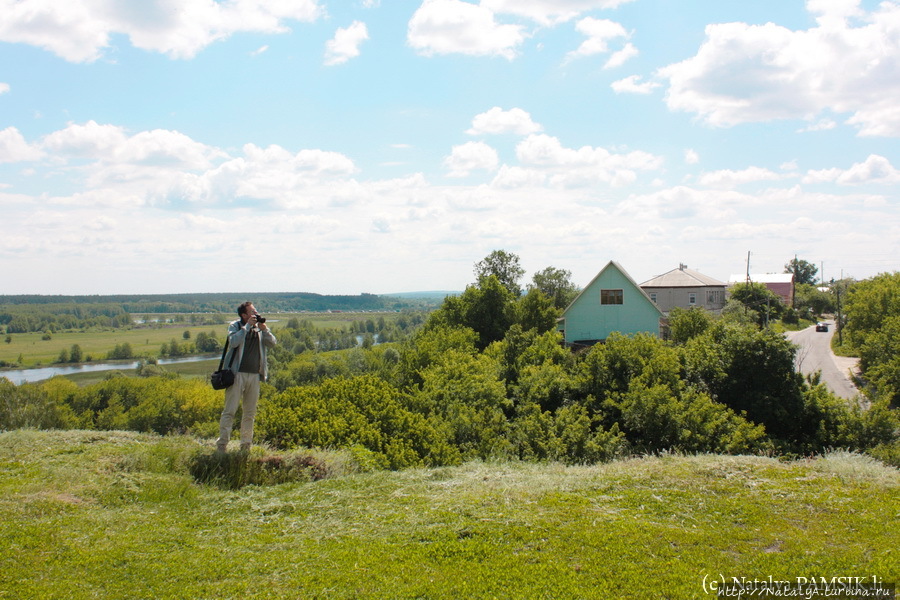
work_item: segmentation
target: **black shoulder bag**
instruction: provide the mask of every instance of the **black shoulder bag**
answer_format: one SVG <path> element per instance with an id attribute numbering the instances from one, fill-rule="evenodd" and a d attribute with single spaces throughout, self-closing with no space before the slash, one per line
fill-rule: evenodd
<path id="1" fill-rule="evenodd" d="M 227 369 L 223 369 L 224 358 L 225 358 L 228 348 L 228 339 L 226 338 L 225 346 L 218 366 L 218 370 L 213 373 L 211 377 L 211 382 L 213 389 L 218 390 L 225 389 L 229 387 L 234 383 L 235 375 L 230 369 L 232 363 L 234 359 L 234 354 L 232 356 Z"/>

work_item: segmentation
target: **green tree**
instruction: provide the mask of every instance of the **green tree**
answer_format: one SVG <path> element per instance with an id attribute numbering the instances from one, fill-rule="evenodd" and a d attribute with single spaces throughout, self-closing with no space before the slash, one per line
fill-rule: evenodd
<path id="1" fill-rule="evenodd" d="M 518 318 L 523 330 L 535 329 L 539 334 L 555 329 L 557 321 L 560 315 L 560 311 L 554 304 L 551 298 L 544 294 L 540 289 L 532 288 L 518 301 Z"/>
<path id="2" fill-rule="evenodd" d="M 867 280 L 861 281 L 851 285 L 843 301 L 843 310 L 846 317 L 846 332 L 855 346 L 859 348 L 866 343 L 866 338 L 881 329 L 886 320 L 892 317 L 900 316 L 900 271 L 892 274 L 884 273 Z"/>
<path id="3" fill-rule="evenodd" d="M 474 271 L 476 278 L 477 285 L 481 286 L 484 281 L 493 275 L 516 299 L 520 296 L 522 291 L 519 282 L 526 271 L 520 265 L 520 258 L 515 254 L 500 250 L 495 250 L 482 260 L 475 264 Z"/>
<path id="4" fill-rule="evenodd" d="M 559 309 L 565 309 L 577 295 L 579 291 L 578 287 L 571 280 L 572 274 L 570 271 L 547 266 L 546 268 L 534 274 L 529 289 L 538 289 L 548 297 L 552 299 L 554 306 Z"/>
<path id="5" fill-rule="evenodd" d="M 802 409 L 802 377 L 795 372 L 796 347 L 783 336 L 770 329 L 759 330 L 752 326 L 744 326 L 726 322 L 717 322 L 703 334 L 688 341 L 682 351 L 686 380 L 711 396 L 713 400 L 724 404 L 739 414 L 743 412 L 754 423 L 763 424 L 770 435 L 789 445 L 795 442 L 799 429 L 798 424 Z"/>
<path id="6" fill-rule="evenodd" d="M 509 328 L 517 320 L 515 296 L 493 274 L 482 279 L 479 286 L 470 286 L 459 296 L 448 296 L 441 307 L 432 317 L 435 321 L 441 321 L 452 327 L 469 327 L 478 334 L 478 349 L 482 350 L 495 341 L 502 339 Z"/>
<path id="7" fill-rule="evenodd" d="M 677 344 L 683 344 L 695 337 L 702 334 L 710 327 L 713 322 L 713 318 L 711 314 L 704 309 L 696 307 L 688 309 L 680 307 L 676 307 L 669 313 L 669 326 L 670 336 L 673 342 Z"/>
<path id="8" fill-rule="evenodd" d="M 70 362 L 77 363 L 81 363 L 84 357 L 81 349 L 78 344 L 73 344 L 70 350 L 70 357 L 69 355 Z"/>
<path id="9" fill-rule="evenodd" d="M 421 388 L 412 393 L 411 401 L 417 412 L 421 412 L 431 419 L 441 423 L 450 444 L 459 450 L 463 459 L 481 459 L 504 458 L 514 454 L 509 438 L 509 425 L 506 413 L 511 404 L 506 395 L 506 388 L 499 376 L 499 366 L 495 360 L 483 354 L 472 355 L 451 350 L 422 372 L 423 382 Z"/>
<path id="10" fill-rule="evenodd" d="M 731 299 L 741 303 L 747 310 L 754 311 L 758 315 L 757 322 L 758 326 L 765 326 L 771 322 L 777 320 L 785 310 L 785 306 L 780 297 L 761 283 L 754 282 L 736 284 L 731 289 Z"/>
<path id="11" fill-rule="evenodd" d="M 815 285 L 817 278 L 818 268 L 811 263 L 795 257 L 788 262 L 784 267 L 784 273 L 789 273 L 794 275 L 794 284 L 800 284 Z"/>
<path id="12" fill-rule="evenodd" d="M 802 283 L 795 285 L 795 308 L 802 317 L 812 319 L 823 314 L 833 312 L 835 308 L 834 296 L 826 291 L 819 290 L 815 285 Z"/>
<path id="13" fill-rule="evenodd" d="M 878 396 L 886 398 L 894 406 L 900 406 L 900 316 L 890 316 L 881 323 L 881 327 L 865 336 L 865 342 L 859 346 L 860 366 L 875 390 Z"/>
<path id="14" fill-rule="evenodd" d="M 195 341 L 195 347 L 200 352 L 216 352 L 222 349 L 221 344 L 213 332 L 208 333 L 200 331 L 197 335 Z"/>

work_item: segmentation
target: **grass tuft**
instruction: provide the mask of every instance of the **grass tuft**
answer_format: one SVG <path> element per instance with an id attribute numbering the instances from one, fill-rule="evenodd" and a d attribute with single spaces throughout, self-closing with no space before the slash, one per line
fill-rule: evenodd
<path id="1" fill-rule="evenodd" d="M 213 485 L 226 489 L 236 490 L 248 485 L 275 485 L 292 482 L 318 481 L 331 475 L 328 465 L 322 460 L 310 455 L 272 455 L 254 456 L 247 452 L 231 453 L 221 453 L 214 452 L 195 455 L 189 466 L 190 473 L 198 483 Z"/>

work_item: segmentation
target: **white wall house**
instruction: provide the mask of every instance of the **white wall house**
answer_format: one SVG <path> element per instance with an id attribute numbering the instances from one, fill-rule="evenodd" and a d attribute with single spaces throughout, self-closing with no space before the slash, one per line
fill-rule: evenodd
<path id="1" fill-rule="evenodd" d="M 667 314 L 677 306 L 684 309 L 698 307 L 714 312 L 721 311 L 726 301 L 726 284 L 716 279 L 689 268 L 682 263 L 678 268 L 653 278 L 640 284 L 641 288 L 659 308 L 662 312 Z"/>

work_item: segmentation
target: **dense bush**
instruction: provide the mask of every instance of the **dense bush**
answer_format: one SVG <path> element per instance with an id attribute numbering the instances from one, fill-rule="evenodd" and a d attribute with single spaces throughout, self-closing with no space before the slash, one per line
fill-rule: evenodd
<path id="1" fill-rule="evenodd" d="M 214 391 L 204 381 L 175 379 L 168 377 L 131 378 L 120 376 L 112 376 L 105 381 L 81 388 L 62 377 L 56 377 L 40 384 L 25 384 L 17 387 L 0 377 L 0 429 L 11 429 L 19 427 L 52 428 L 76 428 L 110 430 L 121 429 L 164 434 L 175 432 L 209 432 L 217 421 L 222 408 L 221 394 Z"/>
<path id="2" fill-rule="evenodd" d="M 795 347 L 781 335 L 770 329 L 759 330 L 753 327 L 719 321 L 702 335 L 693 338 L 684 346 L 683 357 L 686 380 L 739 414 L 744 413 L 749 420 L 764 425 L 769 435 L 792 443 L 796 442 L 798 419 L 802 409 L 802 378 L 795 370 Z"/>
<path id="3" fill-rule="evenodd" d="M 317 385 L 292 388 L 274 395 L 262 404 L 257 420 L 260 434 L 280 449 L 300 446 L 326 448 L 347 448 L 358 446 L 368 449 L 376 458 L 380 467 L 399 468 L 411 466 L 457 464 L 460 459 L 459 452 L 445 440 L 435 423 L 425 415 L 411 410 L 403 404 L 397 390 L 385 381 L 371 376 L 327 380 Z"/>

